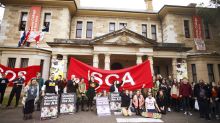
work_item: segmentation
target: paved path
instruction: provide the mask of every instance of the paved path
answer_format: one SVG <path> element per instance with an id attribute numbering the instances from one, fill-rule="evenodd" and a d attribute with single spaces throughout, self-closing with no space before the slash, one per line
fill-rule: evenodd
<path id="1" fill-rule="evenodd" d="M 40 117 L 40 112 L 35 112 L 34 117 L 34 119 L 32 120 L 23 121 L 22 116 L 22 109 L 20 106 L 19 108 L 5 109 L 0 109 L 0 123 L 116 123 L 116 118 L 126 118 L 122 116 L 114 116 L 98 117 L 95 112 L 80 112 L 76 114 L 68 115 L 64 115 L 58 116 L 60 117 L 56 119 L 46 120 L 41 121 L 39 117 Z M 185 116 L 182 112 L 178 113 L 174 112 L 172 112 L 165 115 L 163 115 L 162 120 L 166 123 L 208 123 L 206 122 L 215 123 L 219 123 L 220 121 L 214 120 L 208 121 L 204 119 L 200 119 L 198 115 L 198 112 L 193 112 L 193 116 Z M 136 118 L 138 118 L 139 117 L 133 116 L 131 117 Z M 128 118 L 130 117 L 125 117 Z"/>

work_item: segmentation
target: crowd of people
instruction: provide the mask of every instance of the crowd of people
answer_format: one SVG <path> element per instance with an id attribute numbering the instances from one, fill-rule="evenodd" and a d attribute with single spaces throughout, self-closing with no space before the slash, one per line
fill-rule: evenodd
<path id="1" fill-rule="evenodd" d="M 201 118 L 204 118 L 208 120 L 215 119 L 219 119 L 220 113 L 220 82 L 216 83 L 214 82 L 208 83 L 200 79 L 198 82 L 189 82 L 187 78 L 184 78 L 179 81 L 171 76 L 164 78 L 160 75 L 156 75 L 153 79 L 153 88 L 145 88 L 145 84 L 143 84 L 142 88 L 135 91 L 126 90 L 120 85 L 123 85 L 123 81 L 114 81 L 112 85 L 109 88 L 109 90 L 104 90 L 101 92 L 97 93 L 96 88 L 100 85 L 95 81 L 93 76 L 89 76 L 88 83 L 86 85 L 84 78 L 78 78 L 74 75 L 72 75 L 70 80 L 66 80 L 60 75 L 55 81 L 53 73 L 48 80 L 44 81 L 40 73 L 37 73 L 36 78 L 32 78 L 26 86 L 24 83 L 23 75 L 19 74 L 18 78 L 13 80 L 13 87 L 9 96 L 8 103 L 6 107 L 9 107 L 14 96 L 16 96 L 16 100 L 15 107 L 19 106 L 18 105 L 22 89 L 23 89 L 24 93 L 22 100 L 24 117 L 24 120 L 32 119 L 32 114 L 35 110 L 35 104 L 36 106 L 36 110 L 40 111 L 43 96 L 50 94 L 56 94 L 60 96 L 63 93 L 74 93 L 76 102 L 76 112 L 79 112 L 81 105 L 81 111 L 93 111 L 94 97 L 99 96 L 109 96 L 110 93 L 115 92 L 120 93 L 121 99 L 121 106 L 122 112 L 124 116 L 131 116 L 133 111 L 137 115 L 141 115 L 145 112 L 167 114 L 165 113 L 173 111 L 176 112 L 182 112 L 186 115 L 192 115 L 192 111 L 198 110 Z M 9 82 L 3 73 L 0 79 L 0 107 L 3 101 L 6 88 Z M 85 109 L 85 104 L 88 106 Z"/>

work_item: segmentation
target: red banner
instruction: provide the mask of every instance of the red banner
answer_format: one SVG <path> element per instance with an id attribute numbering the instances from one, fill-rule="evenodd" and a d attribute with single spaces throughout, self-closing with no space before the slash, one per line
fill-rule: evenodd
<path id="1" fill-rule="evenodd" d="M 122 79 L 124 82 L 121 87 L 123 89 L 133 90 L 140 89 L 143 85 L 144 83 L 146 88 L 150 88 L 153 86 L 152 77 L 150 66 L 150 62 L 148 60 L 141 64 L 131 67 L 119 70 L 104 70 L 93 67 L 79 61 L 71 57 L 68 72 L 68 77 L 66 78 L 70 79 L 72 74 L 79 78 L 83 77 L 84 78 L 87 85 L 88 87 L 88 73 L 90 73 L 90 76 L 94 76 L 95 82 L 99 83 L 99 87 L 97 89 L 99 92 L 103 90 L 109 91 L 110 86 L 112 85 L 115 80 L 121 81 Z"/>
<path id="2" fill-rule="evenodd" d="M 15 78 L 19 77 L 18 76 L 18 74 L 22 73 L 23 75 L 24 80 L 25 78 L 25 83 L 29 82 L 30 79 L 34 77 L 36 77 L 37 72 L 40 72 L 40 66 L 31 66 L 24 68 L 11 68 L 4 66 L 0 64 L 0 73 L 5 73 L 6 77 L 6 79 L 7 77 L 11 83 Z M 9 84 L 11 85 L 13 83 Z"/>
<path id="3" fill-rule="evenodd" d="M 39 31 L 39 27 L 41 14 L 41 6 L 32 6 L 30 11 L 28 23 L 28 31 L 31 27 L 31 31 Z"/>
<path id="4" fill-rule="evenodd" d="M 201 39 L 203 38 L 202 33 L 202 21 L 200 16 L 193 16 L 193 24 L 194 34 L 194 38 Z"/>
<path id="5" fill-rule="evenodd" d="M 206 50 L 206 48 L 205 43 L 203 39 L 202 26 L 202 20 L 200 16 L 193 16 L 193 24 L 194 36 L 194 40 L 196 47 L 197 50 Z"/>

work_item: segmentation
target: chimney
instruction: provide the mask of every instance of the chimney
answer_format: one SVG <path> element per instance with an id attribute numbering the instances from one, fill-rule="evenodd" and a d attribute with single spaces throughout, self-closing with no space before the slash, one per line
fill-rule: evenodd
<path id="1" fill-rule="evenodd" d="M 146 8 L 147 11 L 153 11 L 153 9 L 152 0 L 145 0 Z"/>

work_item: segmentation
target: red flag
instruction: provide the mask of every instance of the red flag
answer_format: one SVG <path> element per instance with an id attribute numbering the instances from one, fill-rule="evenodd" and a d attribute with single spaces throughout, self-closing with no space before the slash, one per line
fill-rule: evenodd
<path id="1" fill-rule="evenodd" d="M 39 34 L 34 38 L 36 42 L 36 44 L 39 44 L 40 40 L 40 34 Z"/>
<path id="2" fill-rule="evenodd" d="M 24 40 L 22 45 L 24 45 L 29 38 L 31 32 L 31 28 L 26 35 L 25 38 L 25 40 Z"/>
<path id="3" fill-rule="evenodd" d="M 148 60 L 141 64 L 127 68 L 119 70 L 104 70 L 93 67 L 79 61 L 73 58 L 71 58 L 69 67 L 68 72 L 68 77 L 66 78 L 70 79 L 71 77 L 71 75 L 75 75 L 78 79 L 79 78 L 83 77 L 88 87 L 88 74 L 94 76 L 95 82 L 99 83 L 99 86 L 97 91 L 99 91 L 99 92 L 103 90 L 109 91 L 110 86 L 112 85 L 115 80 L 121 81 L 122 79 L 124 82 L 121 87 L 123 89 L 133 90 L 140 89 L 143 85 L 144 83 L 146 88 L 151 88 L 153 85 L 152 77 L 149 60 Z M 90 70 L 90 74 L 89 72 Z"/>

